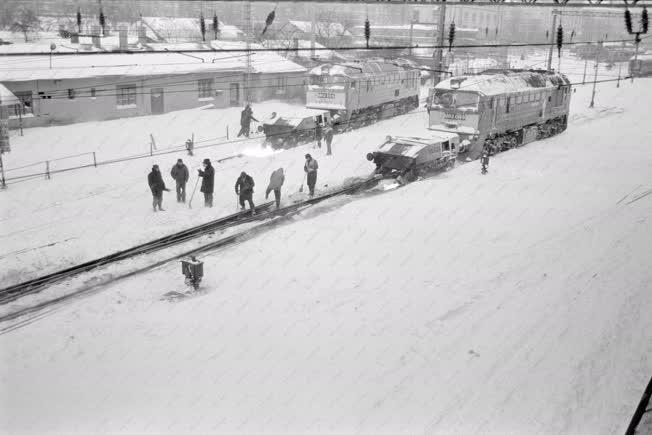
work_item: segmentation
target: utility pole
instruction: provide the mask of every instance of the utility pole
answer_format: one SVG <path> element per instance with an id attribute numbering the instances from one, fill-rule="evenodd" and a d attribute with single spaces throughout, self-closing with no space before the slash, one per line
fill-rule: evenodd
<path id="1" fill-rule="evenodd" d="M 596 60 L 594 78 L 592 94 L 592 97 L 589 108 L 593 108 L 594 106 L 594 100 L 596 89 L 597 80 L 599 65 L 599 58 L 601 50 L 602 45 L 602 41 L 599 41 L 598 44 L 596 52 Z"/>
<path id="2" fill-rule="evenodd" d="M 437 43 L 435 44 L 440 48 L 436 48 L 434 54 L 434 62 L 435 64 L 433 69 L 438 71 L 434 73 L 434 81 L 433 86 L 440 82 L 442 78 L 443 64 L 443 47 L 445 43 L 445 27 L 446 5 L 445 1 L 439 4 L 439 18 L 437 31 L 438 33 Z"/>
<path id="3" fill-rule="evenodd" d="M 251 99 L 250 91 L 251 65 L 251 48 L 252 32 L 253 32 L 251 20 L 251 4 L 250 0 L 244 0 L 244 15 L 246 46 L 246 69 L 244 77 L 244 88 L 243 97 L 245 103 L 249 103 Z"/>
<path id="4" fill-rule="evenodd" d="M 315 59 L 316 32 L 316 5 L 311 5 L 311 28 L 310 51 L 310 58 Z M 326 23 L 329 25 L 331 23 Z"/>
<path id="5" fill-rule="evenodd" d="M 552 14 L 553 19 L 552 21 L 552 25 L 551 29 L 549 33 L 550 43 L 549 51 L 548 55 L 547 70 L 551 71 L 552 58 L 553 56 L 554 38 L 556 34 L 556 28 L 557 14 L 560 13 L 557 9 L 553 9 Z"/>
<path id="6" fill-rule="evenodd" d="M 414 19 L 411 19 L 410 23 L 409 36 L 409 55 L 412 56 L 413 36 Z"/>

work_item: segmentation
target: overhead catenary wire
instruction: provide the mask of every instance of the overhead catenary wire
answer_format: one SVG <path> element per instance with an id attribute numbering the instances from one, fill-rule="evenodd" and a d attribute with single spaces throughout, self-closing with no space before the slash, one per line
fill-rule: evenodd
<path id="1" fill-rule="evenodd" d="M 264 47 L 262 48 L 236 48 L 202 49 L 156 50 L 127 50 L 76 52 L 52 52 L 47 51 L 37 52 L 0 52 L 0 57 L 25 56 L 43 56 L 52 54 L 52 56 L 65 56 L 122 55 L 127 54 L 131 55 L 140 54 L 146 55 L 151 54 L 195 53 L 228 52 L 295 52 L 297 48 L 289 47 Z M 428 49 L 447 49 L 449 45 L 417 45 L 375 45 L 367 47 L 359 46 L 315 47 L 314 51 L 342 51 L 389 50 Z M 554 46 L 555 42 L 542 42 L 540 43 L 507 43 L 485 44 L 459 44 L 454 47 L 459 48 L 498 48 L 521 47 L 545 47 Z M 590 44 L 594 44 L 599 41 L 575 41 L 564 44 L 567 46 L 571 45 Z M 632 39 L 615 39 L 611 40 L 602 41 L 606 43 L 630 42 Z"/>

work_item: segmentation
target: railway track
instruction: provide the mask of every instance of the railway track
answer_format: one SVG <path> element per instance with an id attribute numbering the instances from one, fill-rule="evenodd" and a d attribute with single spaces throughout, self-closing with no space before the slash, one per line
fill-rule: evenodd
<path id="1" fill-rule="evenodd" d="M 342 194 L 352 193 L 374 184 L 381 178 L 372 177 L 312 198 L 298 202 L 276 210 L 269 210 L 274 202 L 269 202 L 256 207 L 257 214 L 252 216 L 249 211 L 240 212 L 160 238 L 93 260 L 1 289 L 0 290 L 0 305 L 6 304 L 27 295 L 37 293 L 51 285 L 110 264 L 164 249 L 210 233 L 248 222 L 270 219 L 274 217 L 286 215 L 302 208 Z M 233 243 L 247 235 L 250 231 L 246 230 L 234 235 L 223 238 L 180 255 L 173 258 L 204 252 Z M 1 322 L 7 318 L 0 318 Z"/>

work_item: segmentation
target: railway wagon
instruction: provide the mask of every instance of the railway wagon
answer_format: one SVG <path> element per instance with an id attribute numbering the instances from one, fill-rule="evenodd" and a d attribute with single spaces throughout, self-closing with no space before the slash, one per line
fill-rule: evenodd
<path id="1" fill-rule="evenodd" d="M 652 76 L 652 54 L 642 54 L 644 55 L 639 55 L 636 59 L 632 58 L 629 62 L 629 75 L 632 76 L 644 77 L 645 76 Z"/>
<path id="2" fill-rule="evenodd" d="M 454 77 L 440 82 L 431 91 L 427 105 L 429 114 L 429 129 L 459 134 L 462 140 L 460 152 L 465 153 L 467 158 L 475 159 L 479 157 L 485 147 L 492 154 L 557 134 L 566 128 L 572 86 L 566 76 L 560 73 L 541 70 L 487 70 L 479 75 Z"/>
<path id="3" fill-rule="evenodd" d="M 331 114 L 334 128 L 339 131 L 356 128 L 373 123 L 378 120 L 402 114 L 418 107 L 420 71 L 412 67 L 406 62 L 389 62 L 379 60 L 375 61 L 353 62 L 338 64 L 327 64 L 316 67 L 310 71 L 310 83 L 307 91 L 306 108 L 328 110 Z"/>

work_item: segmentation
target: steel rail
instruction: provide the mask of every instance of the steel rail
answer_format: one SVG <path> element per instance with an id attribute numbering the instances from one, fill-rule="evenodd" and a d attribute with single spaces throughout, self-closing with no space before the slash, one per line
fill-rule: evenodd
<path id="1" fill-rule="evenodd" d="M 336 196 L 353 192 L 378 181 L 381 177 L 375 176 L 359 182 L 340 188 L 319 196 L 295 203 L 279 209 L 251 216 L 248 212 L 240 212 L 194 227 L 166 236 L 74 266 L 1 289 L 0 290 L 0 305 L 13 301 L 23 296 L 39 292 L 48 286 L 106 265 L 167 248 L 209 233 L 250 222 L 287 214 L 307 205 L 311 205 Z M 235 235 L 227 237 L 184 253 L 180 256 L 185 256 L 206 251 L 234 241 L 253 229 Z M 256 207 L 257 211 L 269 209 L 273 205 L 272 201 Z M 0 317 L 0 322 L 7 319 Z M 173 259 L 180 257 L 176 255 Z"/>

